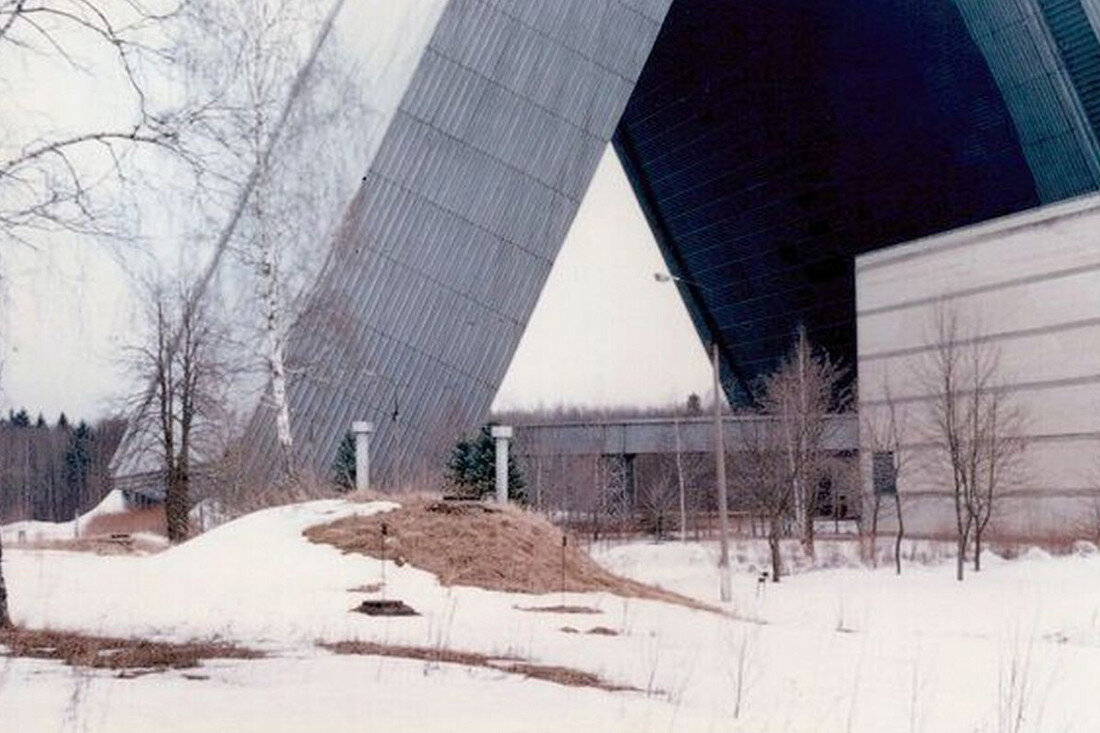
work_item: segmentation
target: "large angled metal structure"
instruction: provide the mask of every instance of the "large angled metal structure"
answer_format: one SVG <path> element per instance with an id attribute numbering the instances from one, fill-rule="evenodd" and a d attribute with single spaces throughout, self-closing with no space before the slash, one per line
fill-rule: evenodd
<path id="1" fill-rule="evenodd" d="M 310 366 L 288 386 L 300 461 L 326 472 L 352 419 L 370 419 L 377 425 L 372 450 L 378 478 L 392 485 L 407 482 L 424 465 L 433 467 L 454 438 L 484 419 L 599 160 L 612 135 L 661 26 L 669 0 L 453 0 L 447 3 L 349 211 L 317 287 L 308 327 L 299 330 L 291 345 L 291 359 Z M 262 406 L 249 427 L 247 474 L 262 476 L 277 448 L 273 412 Z"/>
<path id="2" fill-rule="evenodd" d="M 757 376 L 775 365 L 799 322 L 833 353 L 854 364 L 854 255 L 1100 189 L 1100 0 L 519 0 L 437 0 L 433 27 L 391 114 L 318 283 L 309 316 L 291 344 L 293 361 L 307 365 L 289 387 L 300 459 L 325 473 L 351 420 L 370 419 L 377 425 L 373 454 L 382 481 L 402 484 L 418 466 L 437 464 L 447 444 L 484 418 L 606 144 L 613 141 L 702 338 L 719 343 L 733 399 L 743 398 Z M 262 477 L 276 446 L 273 416 L 262 406 L 247 429 L 248 472 Z"/>

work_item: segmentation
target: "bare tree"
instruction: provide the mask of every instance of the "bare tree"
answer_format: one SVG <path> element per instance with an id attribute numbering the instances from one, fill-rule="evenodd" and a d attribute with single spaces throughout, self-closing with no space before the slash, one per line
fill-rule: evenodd
<path id="1" fill-rule="evenodd" d="M 154 456 L 164 486 L 168 538 L 175 543 L 189 536 L 190 486 L 196 456 L 210 458 L 218 455 L 221 447 L 207 444 L 206 437 L 218 432 L 215 428 L 224 417 L 223 407 L 227 382 L 232 371 L 223 357 L 224 331 L 205 299 L 194 301 L 184 287 L 153 286 L 149 290 L 149 328 L 146 343 L 133 347 L 133 366 L 139 378 L 152 383 L 151 394 L 143 391 L 135 400 L 152 406 L 140 413 L 141 421 L 131 427 L 145 437 L 147 450 Z"/>
<path id="2" fill-rule="evenodd" d="M 1021 408 L 1012 403 L 1001 384 L 1000 352 L 994 343 L 965 331 L 956 309 L 941 304 L 934 313 L 932 348 L 925 362 L 918 367 L 918 374 L 930 398 L 929 437 L 950 478 L 956 519 L 956 578 L 962 581 L 967 551 L 973 536 L 975 550 L 974 567 L 979 571 L 982 536 L 995 512 L 997 500 L 1006 486 L 1020 478 L 1022 470 L 1021 456 L 1025 445 L 1022 435 L 1024 418 Z"/>
<path id="3" fill-rule="evenodd" d="M 8 605 L 7 591 L 3 573 L 3 546 L 2 537 L 0 537 L 0 630 L 11 628 L 13 624 L 10 617 Z"/>
<path id="4" fill-rule="evenodd" d="M 782 438 L 782 453 L 791 486 L 791 498 L 795 524 L 804 549 L 810 557 L 814 556 L 814 524 L 818 480 L 823 473 L 824 445 L 830 425 L 828 418 L 831 409 L 839 411 L 847 408 L 851 402 L 850 393 L 843 385 L 846 372 L 823 351 L 812 346 L 803 327 L 799 327 L 793 347 L 778 369 L 765 379 L 761 401 L 765 413 L 777 420 Z"/>
<path id="5" fill-rule="evenodd" d="M 884 496 L 893 496 L 895 519 L 894 553 L 896 574 L 901 574 L 901 546 L 905 533 L 902 500 L 898 486 L 912 454 L 905 449 L 908 413 L 893 396 L 888 378 L 883 379 L 883 407 L 863 416 L 863 433 L 872 458 L 871 474 L 872 510 L 870 534 L 870 559 L 877 567 L 877 554 L 876 550 L 881 503 Z"/>
<path id="6" fill-rule="evenodd" d="M 9 612 L 7 591 L 3 571 L 3 547 L 2 532 L 0 532 L 0 630 L 9 629 L 12 627 L 12 623 Z"/>
<path id="7" fill-rule="evenodd" d="M 975 385 L 974 408 L 978 414 L 977 439 L 980 443 L 977 453 L 977 465 L 974 470 L 974 489 L 971 493 L 968 508 L 974 522 L 974 570 L 980 572 L 983 536 L 997 508 L 997 501 L 1006 488 L 1019 482 L 1024 474 L 1023 454 L 1027 446 L 1023 435 L 1026 418 L 1022 408 L 1010 399 L 1007 393 L 994 384 Z M 991 358 L 991 368 L 996 379 L 999 369 L 999 356 L 995 351 Z"/>
<path id="8" fill-rule="evenodd" d="M 686 542 L 687 536 L 686 504 L 684 466 L 679 415 L 674 415 L 673 420 L 675 439 L 675 454 L 680 522 L 680 542 Z"/>
<path id="9" fill-rule="evenodd" d="M 682 462 L 676 457 L 670 461 L 667 455 L 642 454 L 635 457 L 635 501 L 643 527 L 658 539 L 663 538 L 668 531 L 677 503 L 682 508 L 683 492 L 679 490 L 682 485 L 683 471 Z M 683 513 L 681 515 L 681 537 L 684 531 Z"/>
<path id="10" fill-rule="evenodd" d="M 107 3 L 101 0 L 0 0 L 0 85 L 17 92 L 5 109 L 6 120 L 0 124 L 0 238 L 35 246 L 42 236 L 58 231 L 118 240 L 134 236 L 135 217 L 124 193 L 133 187 L 136 157 L 159 152 L 194 169 L 202 166 L 189 134 L 201 123 L 212 101 L 192 97 L 171 82 L 174 60 L 181 45 L 196 35 L 182 31 L 182 4 L 158 3 L 156 9 L 140 0 Z M 72 115 L 61 108 L 21 109 L 18 91 L 29 73 L 45 80 L 54 91 L 92 85 L 112 100 L 111 113 Z"/>
<path id="11" fill-rule="evenodd" d="M 736 455 L 734 474 L 741 493 L 748 501 L 754 514 L 762 518 L 769 547 L 772 567 L 771 576 L 773 582 L 779 582 L 783 572 L 780 544 L 793 503 L 793 486 L 786 455 L 786 437 L 778 422 L 765 415 L 757 415 L 755 419 L 747 419 L 742 422 L 738 443 L 732 447 Z"/>

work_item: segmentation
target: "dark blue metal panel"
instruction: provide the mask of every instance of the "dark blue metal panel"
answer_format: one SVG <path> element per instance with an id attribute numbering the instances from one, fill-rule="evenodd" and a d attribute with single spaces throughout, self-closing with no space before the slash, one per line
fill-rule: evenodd
<path id="1" fill-rule="evenodd" d="M 1032 207 L 1039 203 L 1033 177 L 1002 95 L 955 5 L 949 0 L 774 0 L 764 3 L 675 0 L 616 133 L 615 144 L 673 273 L 690 281 L 682 289 L 701 336 L 717 340 L 731 375 L 730 396 L 741 401 L 760 374 L 775 366 L 800 322 L 832 353 L 853 364 L 855 338 L 853 256 L 869 250 Z"/>

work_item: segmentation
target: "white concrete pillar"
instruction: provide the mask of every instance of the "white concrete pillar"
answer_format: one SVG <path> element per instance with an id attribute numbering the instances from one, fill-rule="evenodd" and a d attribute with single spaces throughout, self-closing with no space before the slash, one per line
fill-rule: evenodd
<path id="1" fill-rule="evenodd" d="M 352 431 L 355 437 L 356 485 L 356 490 L 366 490 L 370 488 L 369 471 L 369 458 L 370 436 L 374 428 L 373 423 L 366 421 L 355 421 L 352 425 Z"/>
<path id="2" fill-rule="evenodd" d="M 495 439 L 496 499 L 498 503 L 506 503 L 508 499 L 508 457 L 509 441 L 513 435 L 512 426 L 496 425 L 491 427 L 491 435 Z"/>

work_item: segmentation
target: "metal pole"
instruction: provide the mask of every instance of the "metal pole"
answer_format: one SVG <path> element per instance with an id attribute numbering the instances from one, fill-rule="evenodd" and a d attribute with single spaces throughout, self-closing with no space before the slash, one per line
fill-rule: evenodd
<path id="1" fill-rule="evenodd" d="M 495 486 L 496 502 L 503 504 L 508 502 L 508 444 L 513 434 L 512 427 L 503 425 L 496 425 L 491 428 L 491 434 L 495 441 L 495 463 L 496 475 Z"/>
<path id="2" fill-rule="evenodd" d="M 729 558 L 729 541 L 728 504 L 725 462 L 724 434 L 722 420 L 722 407 L 718 345 L 715 342 L 712 346 L 712 358 L 714 389 L 714 447 L 715 453 L 719 516 L 720 548 L 719 566 L 720 578 L 720 597 L 723 602 L 731 601 L 731 582 Z"/>
<path id="3" fill-rule="evenodd" d="M 365 491 L 370 489 L 369 460 L 369 451 L 370 435 L 373 430 L 373 423 L 366 421 L 355 421 L 352 425 L 352 431 L 355 437 L 356 490 Z"/>

